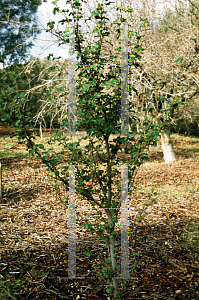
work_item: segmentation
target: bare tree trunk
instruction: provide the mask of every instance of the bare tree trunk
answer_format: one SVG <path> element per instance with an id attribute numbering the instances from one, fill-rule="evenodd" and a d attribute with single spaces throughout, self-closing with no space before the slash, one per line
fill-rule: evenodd
<path id="1" fill-rule="evenodd" d="M 112 236 L 113 237 L 109 236 L 109 240 L 110 244 L 109 246 L 111 259 L 112 268 L 114 277 L 112 278 L 114 291 L 114 296 L 117 297 L 119 291 L 118 280 L 119 279 L 113 278 L 117 276 L 117 272 L 115 268 L 117 266 L 117 262 L 114 251 L 115 245 L 115 237 L 114 235 Z M 111 165 L 108 165 L 108 173 L 107 171 L 108 177 L 108 200 L 109 206 L 111 203 L 112 192 L 111 187 L 112 189 L 111 182 Z M 108 209 L 107 213 L 108 219 L 108 223 L 110 227 L 113 227 L 113 232 L 115 224 L 112 221 L 112 217 L 110 212 Z M 110 161 L 110 151 L 107 137 L 105 137 L 106 146 L 107 154 L 107 158 L 108 164 Z"/>
<path id="2" fill-rule="evenodd" d="M 164 156 L 164 159 L 167 164 L 169 164 L 176 161 L 175 151 L 174 153 L 172 142 L 169 134 L 164 132 L 161 132 L 161 136 L 162 148 Z"/>
<path id="3" fill-rule="evenodd" d="M 41 141 L 43 138 L 42 131 L 41 122 L 40 124 L 40 135 Z"/>
<path id="4" fill-rule="evenodd" d="M 110 252 L 112 268 L 114 275 L 115 276 L 116 276 L 116 272 L 115 267 L 117 266 L 117 262 L 114 251 L 115 245 L 115 237 L 111 237 L 109 238 L 110 246 Z M 114 293 L 115 298 L 118 294 L 119 290 L 118 282 L 118 279 L 114 278 L 112 278 L 113 281 Z M 110 226 L 112 225 L 111 220 L 112 222 L 112 218 L 109 212 L 108 215 L 108 222 Z"/>

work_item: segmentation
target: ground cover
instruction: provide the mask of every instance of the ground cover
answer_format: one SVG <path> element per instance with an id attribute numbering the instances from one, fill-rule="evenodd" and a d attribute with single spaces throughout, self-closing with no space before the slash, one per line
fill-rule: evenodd
<path id="1" fill-rule="evenodd" d="M 0 254 L 0 296 L 2 300 L 13 299 L 108 299 L 106 289 L 108 285 L 104 280 L 99 281 L 94 269 L 101 269 L 101 261 L 108 255 L 106 246 L 102 240 L 94 238 L 88 230 L 81 227 L 77 224 L 77 277 L 85 277 L 85 279 L 69 280 L 59 279 L 68 276 L 68 259 L 67 207 L 64 201 L 67 194 L 61 186 L 57 189 L 53 184 L 53 180 L 35 158 L 29 156 L 22 145 L 18 144 L 16 140 L 0 138 L 0 160 L 3 166 L 3 198 L 0 202 L 1 215 Z M 198 153 L 199 139 L 195 138 L 172 135 L 177 162 L 169 166 L 163 162 L 163 156 L 160 147 L 151 147 L 148 161 L 139 169 L 135 183 L 136 188 L 129 201 L 129 265 L 133 273 L 133 279 L 129 280 L 129 285 L 122 299 L 159 299 L 194 300 L 198 298 L 199 259 L 198 254 L 199 238 L 198 234 L 199 208 L 198 200 L 199 190 L 199 158 Z M 91 209 L 87 201 L 80 202 L 77 198 L 77 205 L 85 208 L 79 209 L 81 221 L 87 216 L 92 221 L 96 216 L 96 212 Z M 120 244 L 120 236 L 118 227 L 117 243 Z M 87 256 L 88 251 L 92 253 L 91 257 Z M 3 136 L 6 131 L 1 131 Z"/>

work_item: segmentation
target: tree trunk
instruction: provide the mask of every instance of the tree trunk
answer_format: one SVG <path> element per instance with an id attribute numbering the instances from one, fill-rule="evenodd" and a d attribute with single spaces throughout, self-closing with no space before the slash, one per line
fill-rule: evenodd
<path id="1" fill-rule="evenodd" d="M 175 151 L 174 153 L 172 142 L 169 134 L 164 132 L 161 132 L 161 136 L 162 148 L 165 162 L 168 164 L 169 164 L 176 161 Z"/>
<path id="2" fill-rule="evenodd" d="M 109 238 L 110 246 L 109 245 L 111 260 L 112 268 L 114 276 L 117 276 L 115 268 L 117 266 L 117 262 L 116 258 L 114 254 L 115 254 L 113 249 L 115 248 L 115 238 L 114 235 L 111 239 L 111 237 Z M 119 279 L 113 278 L 112 277 L 113 282 L 114 294 L 115 297 L 117 297 L 119 291 L 118 280 Z M 107 213 L 108 215 L 108 222 L 111 227 L 112 224 L 111 222 L 112 218 L 109 212 Z"/>
<path id="3" fill-rule="evenodd" d="M 40 135 L 41 141 L 43 138 L 42 133 L 42 129 L 41 124 L 40 122 Z"/>

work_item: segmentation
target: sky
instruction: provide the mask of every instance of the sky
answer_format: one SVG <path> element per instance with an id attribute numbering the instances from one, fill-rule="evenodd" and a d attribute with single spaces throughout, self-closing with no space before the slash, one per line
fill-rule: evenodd
<path id="1" fill-rule="evenodd" d="M 61 56 L 64 59 L 69 57 L 68 47 L 65 43 L 65 45 L 58 46 L 58 42 L 56 42 L 56 38 L 52 36 L 51 35 L 50 33 L 46 33 L 45 27 L 48 22 L 53 20 L 57 21 L 61 19 L 61 14 L 57 13 L 54 16 L 52 12 L 55 6 L 52 4 L 52 0 L 48 0 L 47 2 L 43 2 L 43 4 L 38 8 L 38 12 L 37 15 L 39 24 L 42 29 L 43 27 L 42 33 L 35 38 L 34 41 L 34 46 L 31 50 L 31 56 L 37 56 L 41 58 L 47 57 L 50 53 L 55 53 L 53 54 L 57 57 Z M 157 11 L 161 11 L 163 7 L 163 2 L 165 5 L 165 0 L 158 0 L 157 3 Z M 63 7 L 61 8 L 66 7 L 65 2 L 67 1 L 62 0 L 58 0 L 57 4 Z M 92 5 L 92 1 L 90 0 L 91 5 Z M 173 2 L 175 0 L 169 0 Z M 137 3 L 139 2 L 136 0 L 136 4 Z M 143 3 L 142 0 L 141 3 Z"/>
<path id="2" fill-rule="evenodd" d="M 54 3 L 52 5 L 53 0 L 47 0 L 47 2 L 43 2 L 41 6 L 39 6 L 37 14 L 38 24 L 42 31 L 41 33 L 35 37 L 33 41 L 34 45 L 30 51 L 30 56 L 36 56 L 42 59 L 46 57 L 50 54 L 53 53 L 55 57 L 61 56 L 63 60 L 69 57 L 69 46 L 65 44 L 58 47 L 59 42 L 57 42 L 56 37 L 52 36 L 49 32 L 46 32 L 47 24 L 50 21 L 55 20 L 57 25 L 59 20 L 63 18 L 60 13 L 53 14 Z M 150 4 L 150 2 L 156 1 L 157 5 L 155 10 L 160 13 L 163 11 L 163 5 L 169 7 L 170 7 L 169 2 L 173 4 L 176 0 L 148 0 Z M 70 8 L 70 5 L 66 7 L 65 0 L 57 0 L 57 5 L 62 8 Z M 136 6 L 140 3 L 141 7 L 146 0 L 132 0 Z M 89 4 L 93 7 L 93 0 L 89 0 Z M 0 67 L 1 68 L 3 67 L 3 63 Z M 125 0 L 123 0 L 124 4 Z"/>
<path id="3" fill-rule="evenodd" d="M 52 36 L 49 32 L 47 34 L 46 30 L 47 24 L 50 21 L 54 20 L 57 22 L 62 19 L 62 17 L 59 13 L 53 14 L 53 8 L 56 7 L 52 4 L 52 0 L 48 0 L 48 2 L 43 2 L 41 6 L 38 9 L 37 15 L 38 19 L 38 24 L 40 28 L 41 26 L 42 31 L 41 34 L 37 35 L 35 39 L 34 40 L 34 46 L 31 51 L 31 56 L 37 56 L 41 58 L 47 57 L 50 53 L 54 53 L 56 57 L 62 56 L 64 59 L 68 57 L 68 47 L 69 46 L 65 45 L 58 46 L 58 41 L 57 43 L 56 37 Z M 59 0 L 57 4 L 64 5 L 65 1 L 61 0 Z"/>

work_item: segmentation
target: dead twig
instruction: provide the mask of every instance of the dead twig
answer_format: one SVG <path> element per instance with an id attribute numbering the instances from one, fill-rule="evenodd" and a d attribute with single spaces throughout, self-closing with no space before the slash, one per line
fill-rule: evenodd
<path id="1" fill-rule="evenodd" d="M 6 294 L 11 298 L 15 300 L 18 300 L 13 296 L 4 288 L 5 289 L 3 289 Z"/>

